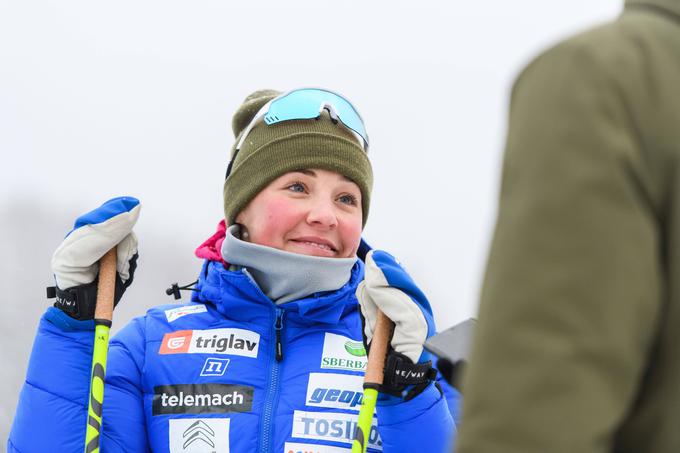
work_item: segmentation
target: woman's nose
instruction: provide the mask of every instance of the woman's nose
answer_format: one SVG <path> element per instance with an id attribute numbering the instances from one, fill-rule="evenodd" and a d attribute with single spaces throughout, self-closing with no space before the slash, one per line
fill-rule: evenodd
<path id="1" fill-rule="evenodd" d="M 311 203 L 307 218 L 307 223 L 329 228 L 333 228 L 337 226 L 337 217 L 332 202 L 323 200 L 315 200 Z"/>

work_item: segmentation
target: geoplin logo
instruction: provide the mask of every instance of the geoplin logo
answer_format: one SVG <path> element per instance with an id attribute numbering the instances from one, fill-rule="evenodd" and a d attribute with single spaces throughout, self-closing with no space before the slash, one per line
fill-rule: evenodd
<path id="1" fill-rule="evenodd" d="M 308 383 L 307 390 L 306 405 L 311 406 L 331 408 L 344 409 L 355 411 L 359 411 L 363 398 L 363 376 L 347 374 L 325 373 L 310 373 Z"/>

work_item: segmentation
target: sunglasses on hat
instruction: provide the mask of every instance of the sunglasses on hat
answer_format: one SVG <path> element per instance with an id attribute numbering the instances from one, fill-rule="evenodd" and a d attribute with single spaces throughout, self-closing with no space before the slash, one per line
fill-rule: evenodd
<path id="1" fill-rule="evenodd" d="M 253 118 L 244 130 L 239 141 L 236 146 L 234 154 L 228 166 L 225 180 L 229 175 L 234 161 L 240 149 L 251 130 L 262 119 L 267 126 L 285 121 L 294 120 L 317 119 L 325 109 L 329 113 L 330 119 L 335 122 L 339 121 L 356 135 L 363 145 L 364 152 L 368 152 L 368 136 L 362 119 L 356 108 L 344 97 L 331 91 L 317 88 L 303 88 L 293 90 L 283 94 L 266 103 Z"/>

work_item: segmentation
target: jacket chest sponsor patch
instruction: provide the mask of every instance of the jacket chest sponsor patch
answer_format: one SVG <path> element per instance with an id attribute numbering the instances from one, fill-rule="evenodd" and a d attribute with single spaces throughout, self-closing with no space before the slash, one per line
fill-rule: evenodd
<path id="1" fill-rule="evenodd" d="M 247 412 L 251 411 L 254 391 L 253 387 L 228 384 L 221 384 L 210 383 L 206 384 L 187 384 L 156 386 L 153 394 L 152 415 L 183 414 L 197 414 L 220 413 Z"/>
<path id="2" fill-rule="evenodd" d="M 358 414 L 350 414 L 330 412 L 308 412 L 295 410 L 294 415 L 292 437 L 307 439 L 323 440 L 344 443 L 351 446 L 357 426 Z M 378 433 L 377 424 L 377 420 L 374 416 L 368 441 L 368 447 L 375 449 L 382 450 L 382 442 Z"/>
<path id="3" fill-rule="evenodd" d="M 161 343 L 159 354 L 207 353 L 212 354 L 237 355 L 256 358 L 258 353 L 260 338 L 260 334 L 248 330 L 233 328 L 225 328 L 221 329 L 201 330 L 187 330 L 177 331 L 165 334 Z"/>
<path id="4" fill-rule="evenodd" d="M 200 376 L 210 376 L 212 377 L 223 376 L 225 372 L 230 361 L 230 359 L 226 358 L 207 358 L 204 363 L 203 367 L 201 371 Z"/>
<path id="5" fill-rule="evenodd" d="M 316 444 L 285 442 L 284 453 L 347 453 L 348 449 L 347 448 Z"/>
<path id="6" fill-rule="evenodd" d="M 169 419 L 169 447 L 170 453 L 230 453 L 229 440 L 229 435 L 230 419 L 226 418 L 181 418 L 181 419 Z"/>
<path id="7" fill-rule="evenodd" d="M 165 310 L 165 314 L 168 322 L 172 322 L 186 315 L 206 312 L 207 310 L 206 306 L 202 304 L 183 306 Z"/>
<path id="8" fill-rule="evenodd" d="M 321 363 L 320 367 L 323 369 L 330 369 L 360 371 L 365 371 L 367 363 L 367 358 L 365 349 L 361 341 L 353 340 L 345 336 L 329 333 L 325 333 Z"/>
<path id="9" fill-rule="evenodd" d="M 306 405 L 311 406 L 352 410 L 359 411 L 363 397 L 363 377 L 356 375 L 328 373 L 310 373 L 307 390 L 306 401 Z"/>

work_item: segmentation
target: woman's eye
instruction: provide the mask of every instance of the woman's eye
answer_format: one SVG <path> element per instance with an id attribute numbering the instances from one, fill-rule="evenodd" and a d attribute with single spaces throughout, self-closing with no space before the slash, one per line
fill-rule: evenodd
<path id="1" fill-rule="evenodd" d="M 304 193 L 306 190 L 305 186 L 301 183 L 299 182 L 295 182 L 287 187 L 289 190 L 293 192 Z"/>
<path id="2" fill-rule="evenodd" d="M 339 201 L 342 203 L 353 206 L 357 205 L 357 199 L 354 195 L 346 194 L 339 197 Z"/>

